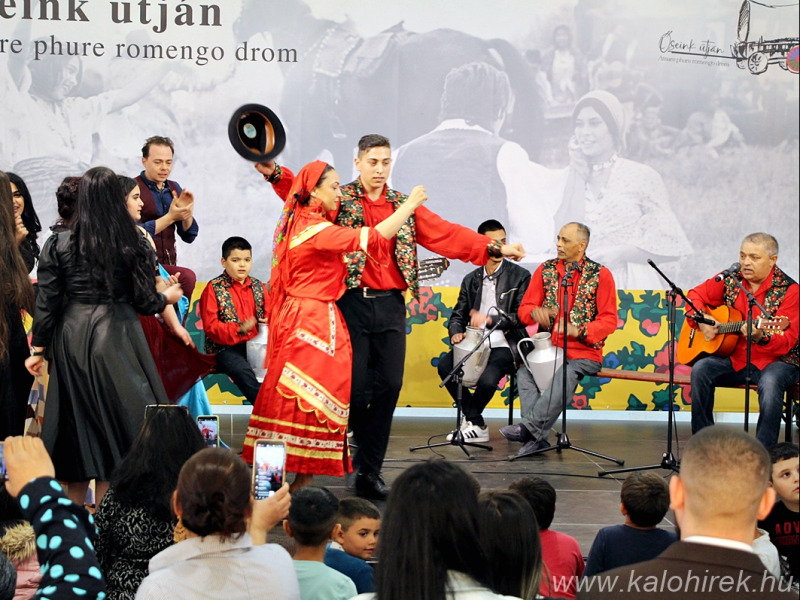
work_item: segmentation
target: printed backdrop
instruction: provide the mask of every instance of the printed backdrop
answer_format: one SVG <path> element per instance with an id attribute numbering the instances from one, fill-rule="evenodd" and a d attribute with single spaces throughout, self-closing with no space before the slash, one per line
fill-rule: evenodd
<path id="1" fill-rule="evenodd" d="M 779 264 L 795 279 L 798 274 L 798 5 L 772 6 L 752 0 L 693 1 L 561 0 L 534 3 L 524 0 L 373 3 L 366 0 L 254 0 L 180 1 L 22 0 L 0 3 L 0 169 L 16 172 L 26 180 L 44 228 L 56 221 L 55 190 L 62 178 L 101 163 L 129 176 L 139 173 L 142 142 L 151 134 L 169 135 L 176 143 L 174 179 L 195 193 L 200 234 L 193 245 L 179 244 L 179 263 L 194 269 L 203 282 L 219 273 L 219 246 L 229 235 L 242 235 L 254 243 L 255 276 L 267 280 L 272 233 L 281 204 L 250 164 L 234 152 L 227 139 L 228 118 L 240 105 L 256 101 L 272 108 L 284 123 L 289 141 L 278 161 L 294 168 L 319 157 L 334 163 L 345 182 L 351 177 L 355 142 L 365 133 L 380 132 L 391 138 L 396 160 L 392 184 L 402 190 L 424 183 L 430 192 L 429 208 L 471 228 L 490 216 L 506 223 L 510 240 L 525 243 L 529 270 L 552 254 L 554 234 L 565 220 L 583 220 L 594 229 L 588 255 L 620 266 L 614 270 L 620 289 L 620 330 L 607 343 L 606 364 L 645 369 L 664 369 L 663 280 L 641 259 L 645 248 L 677 286 L 687 289 L 736 261 L 741 237 L 759 229 L 774 234 L 781 244 Z M 574 102 L 589 90 L 608 90 L 619 99 L 625 112 L 620 157 L 627 160 L 624 195 L 605 189 L 605 214 L 563 210 L 579 162 L 570 148 Z M 432 366 L 446 348 L 444 324 L 468 265 L 453 265 L 409 310 L 409 351 L 402 405 L 447 405 Z M 649 384 L 633 385 L 615 381 L 584 386 L 585 407 L 643 409 L 664 407 L 663 393 Z M 499 77 L 447 95 L 446 75 L 468 63 L 481 63 Z M 442 152 L 432 143 L 443 130 L 456 131 L 458 142 Z M 448 106 L 459 105 L 442 123 L 442 96 Z M 213 398 L 226 402 L 224 389 Z"/>

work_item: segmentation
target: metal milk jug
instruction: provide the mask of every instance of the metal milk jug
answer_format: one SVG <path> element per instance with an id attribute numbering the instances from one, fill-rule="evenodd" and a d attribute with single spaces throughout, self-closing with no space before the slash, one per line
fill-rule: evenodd
<path id="1" fill-rule="evenodd" d="M 524 338 L 518 342 L 518 349 L 524 363 L 531 373 L 536 384 L 540 391 L 548 389 L 552 381 L 554 374 L 563 363 L 562 349 L 553 346 L 550 332 L 538 332 L 531 338 Z M 525 356 L 520 345 L 524 342 L 532 342 L 535 348 Z"/>
<path id="2" fill-rule="evenodd" d="M 471 387 L 477 384 L 478 380 L 488 363 L 490 351 L 489 339 L 487 337 L 480 346 L 467 360 L 462 367 L 463 371 L 462 386 Z M 484 329 L 467 326 L 464 339 L 453 346 L 454 358 L 455 365 L 474 348 L 480 341 L 484 333 Z"/>
<path id="3" fill-rule="evenodd" d="M 258 323 L 258 334 L 254 337 L 246 342 L 246 352 L 248 364 L 254 372 L 259 383 L 263 382 L 266 373 L 265 362 L 268 338 L 268 325 L 265 323 Z"/>

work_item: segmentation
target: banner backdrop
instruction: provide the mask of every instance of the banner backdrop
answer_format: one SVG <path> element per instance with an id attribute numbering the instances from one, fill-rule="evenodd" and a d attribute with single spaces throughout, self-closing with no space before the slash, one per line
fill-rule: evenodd
<path id="1" fill-rule="evenodd" d="M 287 130 L 288 143 L 278 162 L 295 169 L 318 157 L 335 164 L 345 182 L 351 179 L 355 143 L 365 133 L 382 133 L 392 140 L 395 160 L 391 185 L 404 192 L 421 183 L 429 190 L 428 208 L 471 228 L 490 217 L 505 223 L 510 241 L 524 242 L 529 270 L 553 253 L 555 233 L 565 221 L 582 220 L 593 230 L 588 255 L 611 267 L 620 290 L 660 290 L 666 285 L 646 262 L 649 257 L 684 290 L 735 262 L 742 236 L 758 230 L 774 234 L 781 244 L 779 265 L 795 279 L 798 274 L 798 112 L 798 3 L 789 1 L 774 6 L 752 0 L 642 2 L 635 0 L 498 0 L 371 2 L 364 0 L 250 0 L 200 1 L 0 0 L 0 169 L 17 172 L 26 181 L 45 229 L 57 219 L 54 191 L 62 178 L 101 163 L 129 176 L 141 171 L 141 145 L 151 135 L 168 135 L 176 144 L 174 179 L 193 192 L 200 233 L 193 245 L 178 243 L 178 263 L 193 268 L 202 282 L 219 274 L 220 243 L 231 235 L 243 235 L 254 245 L 254 276 L 268 280 L 271 236 L 282 204 L 252 166 L 233 151 L 227 140 L 227 120 L 239 105 L 256 101 L 275 110 Z M 574 104 L 588 91 L 608 91 L 620 101 L 619 151 L 606 188 L 588 198 L 583 149 L 572 141 Z M 434 283 L 445 297 L 473 266 L 453 265 Z M 404 402 L 417 379 L 437 383 L 408 364 Z M 442 312 L 433 338 L 445 336 Z M 423 346 L 426 356 L 438 355 L 439 347 Z"/>

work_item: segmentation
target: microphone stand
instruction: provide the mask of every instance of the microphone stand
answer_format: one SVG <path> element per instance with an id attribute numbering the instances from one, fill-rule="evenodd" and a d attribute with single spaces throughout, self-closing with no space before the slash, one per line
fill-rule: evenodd
<path id="1" fill-rule="evenodd" d="M 462 398 L 463 388 L 462 384 L 463 376 L 463 366 L 468 359 L 481 347 L 486 339 L 498 328 L 503 319 L 499 319 L 492 326 L 486 329 L 482 337 L 470 351 L 460 360 L 456 363 L 452 369 L 439 385 L 440 388 L 443 387 L 452 379 L 456 385 L 456 398 L 455 402 L 457 410 L 456 415 L 456 426 L 450 442 L 448 441 L 411 447 L 408 450 L 411 452 L 421 449 L 431 449 L 437 447 L 453 445 L 457 446 L 471 459 L 473 458 L 465 447 L 468 446 L 492 451 L 494 449 L 489 445 L 465 441 L 461 430 Z"/>
<path id="2" fill-rule="evenodd" d="M 752 339 L 753 319 L 753 307 L 758 306 L 761 310 L 763 315 L 769 318 L 773 318 L 758 301 L 755 297 L 743 284 L 739 278 L 734 279 L 738 286 L 745 294 L 748 300 L 748 306 L 746 322 L 746 363 L 745 376 L 744 431 L 749 433 L 749 416 L 750 396 L 751 374 L 752 363 L 751 362 Z"/>
<path id="3" fill-rule="evenodd" d="M 614 462 L 619 465 L 623 465 L 625 461 L 572 445 L 567 433 L 567 368 L 568 364 L 567 353 L 567 344 L 568 304 L 568 283 L 574 273 L 574 269 L 567 268 L 561 282 L 563 292 L 562 305 L 562 351 L 563 357 L 562 368 L 562 404 L 561 409 L 562 431 L 556 435 L 556 444 L 530 452 L 522 456 L 512 456 L 508 458 L 510 462 L 520 458 L 542 454 L 549 451 L 556 450 L 559 454 L 562 449 L 569 449 Z"/>
<path id="4" fill-rule="evenodd" d="M 673 400 L 674 396 L 675 348 L 675 335 L 677 310 L 676 305 L 677 296 L 683 297 L 684 302 L 693 309 L 698 316 L 695 321 L 714 324 L 705 319 L 680 288 L 675 285 L 656 265 L 653 261 L 648 259 L 648 264 L 670 285 L 670 290 L 666 293 L 668 304 L 667 320 L 668 324 L 668 368 L 669 372 L 668 387 L 668 407 L 667 450 L 662 455 L 662 459 L 659 464 L 606 471 L 602 470 L 598 472 L 599 476 L 644 470 L 663 469 L 679 472 L 679 464 L 672 452 L 672 447 L 674 416 Z"/>

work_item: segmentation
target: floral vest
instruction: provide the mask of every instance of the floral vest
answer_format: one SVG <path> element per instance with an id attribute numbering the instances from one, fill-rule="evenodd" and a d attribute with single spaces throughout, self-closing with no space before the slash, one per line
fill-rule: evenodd
<path id="1" fill-rule="evenodd" d="M 208 283 L 214 291 L 218 306 L 218 319 L 222 322 L 240 322 L 230 291 L 233 281 L 227 273 L 222 274 Z M 261 321 L 265 316 L 264 303 L 264 288 L 262 283 L 251 275 L 250 282 L 255 302 L 257 319 Z M 215 342 L 206 335 L 205 340 L 205 353 L 210 354 L 216 354 L 229 347 Z"/>
<path id="2" fill-rule="evenodd" d="M 414 298 L 419 296 L 419 286 L 417 274 L 417 256 L 415 218 L 413 214 L 401 227 L 396 236 L 396 244 L 395 255 L 396 263 L 404 279 Z M 343 195 L 336 221 L 338 225 L 350 228 L 364 227 L 364 212 L 362 202 L 364 191 L 360 179 L 341 187 Z M 362 251 L 344 253 L 347 269 L 346 284 L 348 288 L 359 288 L 368 255 Z M 388 201 L 392 203 L 395 210 L 406 200 L 408 196 L 387 188 L 386 196 Z"/>
<path id="3" fill-rule="evenodd" d="M 790 286 L 795 283 L 792 279 L 783 272 L 779 267 L 775 266 L 771 286 L 765 296 L 764 307 L 768 313 L 775 315 L 779 308 Z M 742 291 L 734 278 L 726 278 L 724 286 L 723 299 L 727 306 L 734 306 L 736 300 Z M 800 346 L 796 343 L 795 346 L 786 354 L 778 359 L 796 366 L 800 366 Z M 768 338 L 772 335 L 765 331 L 764 338 Z"/>
<path id="4" fill-rule="evenodd" d="M 600 281 L 599 274 L 602 267 L 600 264 L 585 258 L 582 264 L 582 273 L 578 283 L 578 288 L 572 309 L 570 311 L 570 321 L 577 326 L 588 324 L 593 321 L 597 314 L 597 304 L 596 300 L 597 290 Z M 557 270 L 558 259 L 551 259 L 542 264 L 543 287 L 545 296 L 543 304 L 543 308 L 555 308 L 560 311 L 559 285 L 561 276 Z M 581 342 L 592 348 L 598 349 L 603 347 L 603 343 L 588 344 Z M 551 317 L 551 329 L 556 319 Z"/>

